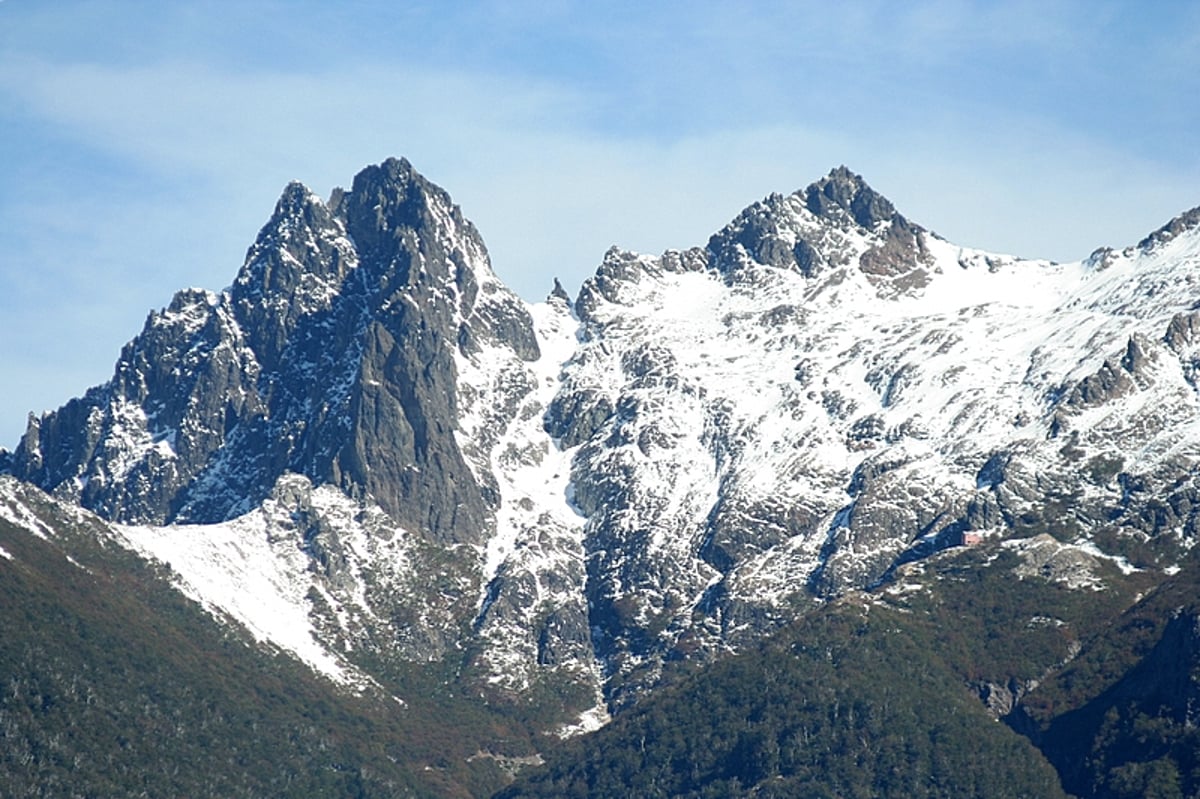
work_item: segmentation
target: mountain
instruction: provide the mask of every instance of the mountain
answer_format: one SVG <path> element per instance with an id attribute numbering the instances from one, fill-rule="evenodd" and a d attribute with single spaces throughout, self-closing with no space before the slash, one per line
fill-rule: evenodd
<path id="1" fill-rule="evenodd" d="M 1062 773 L 1068 772 L 1052 743 L 1061 709 L 1026 719 L 1014 710 L 1135 603 L 1173 580 L 1196 538 L 1200 343 L 1195 278 L 1200 257 L 1200 208 L 1182 215 L 1135 245 L 1062 265 L 960 248 L 912 221 L 845 167 L 788 196 L 772 195 L 746 209 L 701 247 L 648 256 L 611 249 L 573 302 L 558 284 L 544 303 L 526 305 L 495 277 L 480 236 L 447 195 L 400 159 L 367 168 L 326 201 L 291 183 L 226 291 L 183 290 L 122 350 L 112 381 L 36 419 L 0 467 L 63 503 L 93 512 L 102 538 L 160 565 L 178 590 L 255 640 L 294 656 L 341 689 L 412 700 L 405 690 L 439 684 L 520 720 L 519 728 L 574 735 L 597 727 L 707 664 L 778 642 L 861 593 L 886 604 L 905 585 L 948 602 L 964 557 L 1002 603 L 1051 620 L 1063 647 L 982 676 L 956 660 L 928 666 L 983 711 L 992 705 Z M 1075 596 L 1122 596 L 1073 620 L 1006 595 L 1005 582 L 1037 579 Z M 544 741 L 525 734 L 504 757 L 533 757 Z M 1063 701 L 1078 710 L 1097 698 L 1084 690 Z"/>

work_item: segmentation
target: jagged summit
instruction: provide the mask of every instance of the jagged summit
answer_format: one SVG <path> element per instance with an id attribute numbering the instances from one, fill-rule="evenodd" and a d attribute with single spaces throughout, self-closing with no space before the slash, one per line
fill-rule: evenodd
<path id="1" fill-rule="evenodd" d="M 711 264 L 731 279 L 748 274 L 745 268 L 752 264 L 798 272 L 809 278 L 828 278 L 845 266 L 862 272 L 881 295 L 897 296 L 928 284 L 929 240 L 936 238 L 898 213 L 890 201 L 875 191 L 859 176 L 843 166 L 833 169 L 828 176 L 788 196 L 773 194 L 749 207 L 707 242 Z"/>
<path id="2" fill-rule="evenodd" d="M 849 214 L 856 224 L 867 229 L 873 229 L 883 222 L 905 221 L 896 211 L 893 205 L 888 199 L 871 188 L 862 177 L 843 165 L 832 169 L 827 176 L 809 186 L 802 191 L 807 209 L 815 215 L 835 219 L 839 217 L 839 210 Z"/>
<path id="3" fill-rule="evenodd" d="M 279 476 L 291 471 L 375 500 L 401 523 L 446 540 L 479 539 L 487 504 L 455 441 L 457 422 L 455 353 L 480 347 L 480 341 L 499 341 L 523 358 L 538 357 L 529 315 L 512 294 L 495 282 L 482 241 L 446 193 L 420 176 L 407 161 L 392 159 L 359 172 L 349 192 L 338 192 L 331 207 L 298 182 L 287 186 L 230 289 L 221 295 L 183 292 L 163 312 L 152 314 L 141 334 L 124 349 L 113 381 L 32 424 L 13 457 L 13 473 L 114 519 L 133 522 L 218 521 L 249 511 L 270 494 Z"/>
<path id="4" fill-rule="evenodd" d="M 289 295 L 298 288 L 307 273 L 316 278 L 337 275 L 342 258 L 329 258 L 334 239 L 323 242 L 313 236 L 314 232 L 336 230 L 338 225 L 326 204 L 302 183 L 294 181 L 286 186 L 277 202 L 272 216 L 260 231 L 254 244 L 248 249 L 244 264 L 232 286 L 232 293 L 237 297 L 247 299 L 265 294 Z M 323 245 L 325 258 L 313 259 L 309 256 L 308 247 Z"/>

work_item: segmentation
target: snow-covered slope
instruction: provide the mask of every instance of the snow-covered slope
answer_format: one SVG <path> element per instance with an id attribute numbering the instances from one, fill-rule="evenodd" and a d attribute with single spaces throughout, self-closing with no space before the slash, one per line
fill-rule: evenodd
<path id="1" fill-rule="evenodd" d="M 585 533 L 596 644 L 612 673 L 629 672 L 693 650 L 735 645 L 788 618 L 812 598 L 876 583 L 897 563 L 960 542 L 968 530 L 999 534 L 1040 520 L 1077 525 L 1082 536 L 1098 525 L 1133 525 L 1145 515 L 1129 506 L 1129 485 L 1146 481 L 1192 490 L 1186 468 L 1198 455 L 1194 333 L 1200 274 L 1200 232 L 1194 219 L 1182 218 L 1138 246 L 1068 264 L 1029 261 L 957 247 L 906 221 L 856 176 L 838 169 L 829 178 L 789 197 L 773 196 L 749 209 L 704 248 L 652 257 L 612 251 L 581 293 L 582 340 L 551 413 L 552 430 L 579 447 L 572 472 L 578 504 L 588 517 Z M 1191 543 L 1195 520 L 1189 508 L 1170 523 L 1137 534 L 1173 533 Z M 1046 513 L 1047 497 L 1069 498 L 1070 507 Z"/>
<path id="2" fill-rule="evenodd" d="M 884 581 L 897 565 L 976 537 L 1052 532 L 1099 558 L 1120 539 L 1150 542 L 1145 567 L 1163 568 L 1195 539 L 1199 497 L 1191 476 L 1200 452 L 1196 375 L 1200 369 L 1200 211 L 1183 215 L 1136 246 L 1065 265 L 959 248 L 909 221 L 844 167 L 790 196 L 773 195 L 747 209 L 702 247 L 650 256 L 611 250 L 573 304 L 559 287 L 543 304 L 524 305 L 495 278 L 481 239 L 445 194 L 402 162 L 390 161 L 359 174 L 352 189 L 323 202 L 298 184 L 290 185 L 228 292 L 183 292 L 124 350 L 113 381 L 35 422 L 9 461 L 13 473 L 119 522 L 123 544 L 171 565 L 182 591 L 341 681 L 369 680 L 371 663 L 444 661 L 478 690 L 511 694 L 551 687 L 584 728 L 656 679 L 665 660 L 712 656 L 755 639 L 821 599 Z"/>
<path id="3" fill-rule="evenodd" d="M 314 489 L 305 477 L 294 476 L 281 481 L 274 495 L 252 512 L 228 522 L 203 525 L 142 526 L 113 526 L 120 542 L 171 569 L 179 589 L 217 615 L 240 623 L 259 641 L 281 648 L 339 683 L 360 687 L 370 680 L 345 660 L 345 654 L 362 645 L 368 630 L 389 628 L 387 617 L 377 611 L 364 589 L 364 570 L 388 569 L 374 580 L 394 591 L 403 590 L 411 575 L 410 538 L 377 508 L 368 513 L 338 490 L 327 486 Z M 313 606 L 320 603 L 332 610 L 337 625 L 323 630 Z M 304 523 L 318 514 L 322 525 L 315 530 Z"/>

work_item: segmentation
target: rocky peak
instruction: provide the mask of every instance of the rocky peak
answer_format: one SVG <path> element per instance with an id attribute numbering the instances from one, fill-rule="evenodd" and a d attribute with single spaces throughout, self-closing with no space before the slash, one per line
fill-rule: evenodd
<path id="1" fill-rule="evenodd" d="M 803 192 L 806 208 L 814 215 L 836 221 L 845 213 L 858 225 L 867 229 L 874 229 L 881 223 L 906 220 L 898 214 L 890 201 L 870 187 L 860 175 L 854 173 L 843 165 L 832 170 L 827 176 L 807 187 Z"/>
<path id="2" fill-rule="evenodd" d="M 403 526 L 442 541 L 477 540 L 486 524 L 486 502 L 456 443 L 459 351 L 498 341 L 526 360 L 538 357 L 529 315 L 515 297 L 495 281 L 482 240 L 445 193 L 400 159 L 362 169 L 349 192 L 335 191 L 328 205 L 300 183 L 288 184 L 227 294 L 182 291 L 165 310 L 151 315 L 142 333 L 124 349 L 113 381 L 32 424 L 12 471 L 114 519 L 131 522 L 220 521 L 251 509 L 268 496 L 279 477 L 293 472 L 375 502 Z"/>
<path id="3" fill-rule="evenodd" d="M 327 308 L 334 297 L 338 295 L 345 277 L 358 264 L 358 257 L 341 224 L 318 197 L 300 183 L 294 181 L 285 188 L 270 219 L 261 230 L 247 253 L 244 264 L 230 289 L 230 296 L 235 313 L 259 362 L 269 371 L 278 367 L 289 340 L 302 319 Z"/>
<path id="4" fill-rule="evenodd" d="M 1169 222 L 1143 239 L 1137 246 L 1140 250 L 1147 251 L 1152 250 L 1171 242 L 1181 235 L 1200 231 L 1200 207 L 1196 207 L 1174 218 Z"/>
<path id="5" fill-rule="evenodd" d="M 729 279 L 754 278 L 744 268 L 752 263 L 801 273 L 810 279 L 830 275 L 842 267 L 857 267 L 881 296 L 897 296 L 925 286 L 930 278 L 925 268 L 930 260 L 924 229 L 899 214 L 890 201 L 875 191 L 859 176 L 843 166 L 832 170 L 826 177 L 789 196 L 773 194 L 747 208 L 725 228 L 710 239 L 708 245 L 712 263 Z"/>
<path id="6" fill-rule="evenodd" d="M 291 181 L 283 191 L 269 220 L 260 231 L 255 242 L 248 250 L 245 262 L 232 287 L 234 296 L 240 300 L 269 294 L 288 295 L 296 289 L 307 272 L 322 275 L 339 264 L 330 261 L 310 258 L 313 248 L 319 246 L 328 233 L 337 231 L 337 224 L 325 204 L 303 184 Z"/>
<path id="7" fill-rule="evenodd" d="M 400 269 L 399 278 L 407 282 L 409 263 L 405 256 L 413 245 L 420 249 L 419 234 L 437 226 L 439 214 L 445 221 L 463 224 L 463 220 L 447 194 L 415 171 L 407 160 L 391 158 L 379 165 L 364 168 L 355 177 L 350 192 L 341 196 L 336 212 L 344 220 L 361 256 L 389 269 Z"/>

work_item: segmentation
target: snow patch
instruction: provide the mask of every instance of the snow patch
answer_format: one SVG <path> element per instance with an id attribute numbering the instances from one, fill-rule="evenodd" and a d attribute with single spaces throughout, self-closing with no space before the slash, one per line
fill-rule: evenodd
<path id="1" fill-rule="evenodd" d="M 1141 571 L 1127 560 L 1124 556 L 1107 554 L 1103 551 L 1093 542 L 1089 540 L 1079 540 L 1072 545 L 1080 551 L 1084 552 L 1096 558 L 1111 561 L 1123 575 L 1129 575 Z"/>
<path id="2" fill-rule="evenodd" d="M 599 705 L 581 713 L 576 723 L 563 726 L 556 733 L 559 738 L 564 739 L 596 731 L 608 724 L 611 720 L 611 716 L 605 707 Z"/>
<path id="3" fill-rule="evenodd" d="M 53 532 L 51 528 L 41 521 L 21 499 L 13 489 L 16 483 L 8 478 L 1 478 L 0 483 L 0 518 L 30 533 L 41 540 L 49 540 Z"/>

